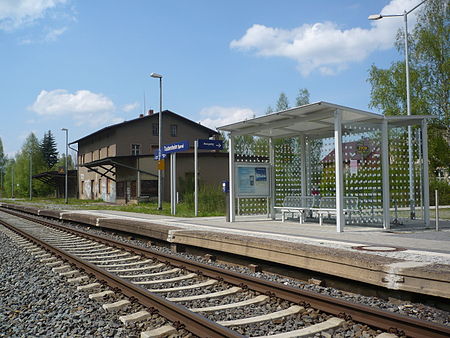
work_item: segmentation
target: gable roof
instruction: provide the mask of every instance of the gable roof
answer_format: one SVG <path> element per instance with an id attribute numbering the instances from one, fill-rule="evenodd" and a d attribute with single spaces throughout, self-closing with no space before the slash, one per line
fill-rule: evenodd
<path id="1" fill-rule="evenodd" d="M 130 120 L 111 125 L 98 130 L 79 139 L 71 142 L 68 144 L 74 144 L 91 137 L 97 134 L 99 134 L 105 131 L 115 129 L 127 124 L 130 124 L 138 121 L 142 121 L 145 119 L 149 119 L 153 118 L 160 113 L 155 113 L 151 115 L 147 115 Z M 210 136 L 214 135 L 218 135 L 220 134 L 216 131 L 184 117 L 169 110 L 164 110 L 162 115 L 171 115 L 176 118 L 194 126 L 195 127 L 200 129 L 210 134 Z"/>

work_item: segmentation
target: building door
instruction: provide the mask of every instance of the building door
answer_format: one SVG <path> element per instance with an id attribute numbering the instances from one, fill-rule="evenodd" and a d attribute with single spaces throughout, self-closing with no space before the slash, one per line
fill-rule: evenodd
<path id="1" fill-rule="evenodd" d="M 91 180 L 90 191 L 90 198 L 93 199 L 94 199 L 94 180 Z"/>

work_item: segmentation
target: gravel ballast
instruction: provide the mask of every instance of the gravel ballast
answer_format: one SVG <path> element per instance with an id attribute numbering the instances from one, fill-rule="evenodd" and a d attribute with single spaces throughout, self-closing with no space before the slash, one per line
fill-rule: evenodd
<path id="1" fill-rule="evenodd" d="M 126 312 L 112 313 L 104 311 L 101 307 L 101 303 L 89 299 L 87 292 L 76 291 L 76 285 L 67 284 L 65 277 L 61 277 L 28 253 L 19 248 L 10 238 L 0 231 L 1 260 L 0 265 L 0 336 L 8 337 L 27 336 L 62 337 L 138 337 L 145 328 L 144 323 L 130 324 L 127 328 L 120 322 L 118 316 Z"/>

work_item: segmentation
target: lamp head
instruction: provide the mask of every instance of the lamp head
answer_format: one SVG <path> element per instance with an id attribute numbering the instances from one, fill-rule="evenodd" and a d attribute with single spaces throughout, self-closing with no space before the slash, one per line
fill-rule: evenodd
<path id="1" fill-rule="evenodd" d="M 378 20 L 383 18 L 384 17 L 380 14 L 373 14 L 369 16 L 368 19 L 371 20 Z"/>
<path id="2" fill-rule="evenodd" d="M 154 78 L 160 78 L 160 80 L 163 76 L 157 73 L 151 73 L 150 76 Z"/>

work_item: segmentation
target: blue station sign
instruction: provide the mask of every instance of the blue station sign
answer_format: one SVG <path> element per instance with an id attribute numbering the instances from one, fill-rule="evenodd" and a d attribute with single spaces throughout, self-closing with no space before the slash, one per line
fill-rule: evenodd
<path id="1" fill-rule="evenodd" d="M 182 142 L 172 143 L 174 144 L 163 145 L 163 153 L 166 154 L 178 152 L 185 151 L 189 149 L 189 142 L 187 141 L 180 141 Z"/>
<path id="2" fill-rule="evenodd" d="M 161 155 L 161 159 L 159 155 L 159 151 L 157 150 L 155 150 L 154 153 L 154 159 L 157 160 L 164 159 L 168 156 L 167 155 L 166 153 L 162 153 Z"/>
<path id="3" fill-rule="evenodd" d="M 215 140 L 203 139 L 199 139 L 198 142 L 198 149 L 217 150 L 222 150 L 223 148 L 223 141 L 221 140 Z"/>

